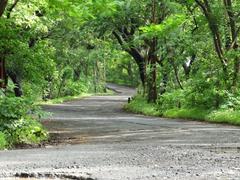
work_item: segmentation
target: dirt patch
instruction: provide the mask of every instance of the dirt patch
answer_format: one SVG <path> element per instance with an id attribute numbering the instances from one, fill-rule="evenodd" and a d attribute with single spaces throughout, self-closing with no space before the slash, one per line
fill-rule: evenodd
<path id="1" fill-rule="evenodd" d="M 49 141 L 45 143 L 45 147 L 47 145 L 52 145 L 56 146 L 54 145 L 69 144 L 82 144 L 86 143 L 88 138 L 86 137 L 80 136 L 76 134 L 72 133 L 50 133 L 50 137 Z"/>

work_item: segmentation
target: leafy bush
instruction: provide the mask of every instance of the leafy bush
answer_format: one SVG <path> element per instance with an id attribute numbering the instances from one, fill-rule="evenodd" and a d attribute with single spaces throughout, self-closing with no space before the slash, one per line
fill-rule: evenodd
<path id="1" fill-rule="evenodd" d="M 34 106 L 32 102 L 30 100 L 22 98 L 10 97 L 0 97 L 0 131 L 4 132 L 5 135 L 9 145 L 12 145 L 22 143 L 28 143 L 26 144 L 34 143 L 38 143 L 43 140 L 47 139 L 47 133 L 43 128 L 41 124 L 36 120 L 39 119 L 42 114 L 39 109 L 38 107 Z"/>
<path id="2" fill-rule="evenodd" d="M 134 97 L 134 99 L 130 102 L 132 103 L 126 104 L 124 108 L 129 111 L 137 113 L 140 113 L 146 115 L 160 116 L 161 114 L 161 112 L 157 110 L 157 108 L 155 104 L 149 104 L 145 98 L 139 95 L 139 96 Z"/>
<path id="3" fill-rule="evenodd" d="M 240 98 L 238 94 L 234 94 L 227 91 L 225 91 L 224 95 L 225 99 L 224 97 L 224 102 L 221 104 L 220 109 L 225 110 L 240 110 Z"/>
<path id="4" fill-rule="evenodd" d="M 82 81 L 78 81 L 74 82 L 75 81 L 71 81 L 67 82 L 67 83 L 64 90 L 64 96 L 73 96 L 78 95 L 83 93 L 88 92 L 89 89 L 88 84 L 88 83 Z"/>
<path id="5" fill-rule="evenodd" d="M 212 84 L 216 84 L 215 80 L 210 79 L 206 79 L 202 78 L 203 79 L 193 79 L 189 80 L 189 81 L 183 90 L 182 89 L 178 89 L 167 92 L 160 96 L 158 100 L 158 108 L 162 110 L 170 109 L 175 108 L 187 108 L 208 109 L 218 109 L 218 108 L 229 100 L 233 103 L 234 98 L 230 98 L 226 95 L 229 93 L 225 90 L 223 90 L 219 89 Z M 234 104 L 236 105 L 237 103 L 236 98 Z M 229 104 L 231 104 L 230 101 Z"/>
<path id="6" fill-rule="evenodd" d="M 7 146 L 7 142 L 6 137 L 4 133 L 0 131 L 0 150 L 5 148 Z"/>
<path id="7" fill-rule="evenodd" d="M 183 105 L 185 104 L 185 96 L 184 91 L 179 89 L 180 90 L 177 90 L 170 92 L 165 93 L 159 97 L 157 104 L 158 104 L 158 108 L 162 111 L 169 109 L 175 108 L 179 108 Z"/>

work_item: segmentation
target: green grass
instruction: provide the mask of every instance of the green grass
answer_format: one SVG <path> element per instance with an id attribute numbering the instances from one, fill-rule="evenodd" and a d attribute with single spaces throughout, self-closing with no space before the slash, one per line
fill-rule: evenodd
<path id="1" fill-rule="evenodd" d="M 184 119 L 201 120 L 205 120 L 207 119 L 206 115 L 210 112 L 205 111 L 207 110 L 195 109 L 169 109 L 171 110 L 166 110 L 163 114 L 164 117 L 171 118 L 179 118 Z"/>
<path id="2" fill-rule="evenodd" d="M 138 113 L 151 116 L 160 116 L 161 114 L 161 112 L 157 110 L 154 104 L 151 104 L 147 103 L 147 102 L 144 97 L 138 96 L 136 96 L 132 102 L 124 106 L 124 109 L 131 112 Z"/>
<path id="3" fill-rule="evenodd" d="M 58 98 L 52 99 L 46 101 L 42 100 L 36 104 L 42 105 L 49 104 L 55 104 L 62 103 L 68 101 L 79 99 L 80 99 L 91 96 L 94 94 L 87 93 L 83 93 L 83 94 L 75 96 L 67 96 Z"/>
<path id="4" fill-rule="evenodd" d="M 226 123 L 234 125 L 240 125 L 240 111 L 236 111 L 226 110 L 224 111 L 215 111 L 208 115 L 208 121 L 212 122 L 221 123 Z"/>
<path id="5" fill-rule="evenodd" d="M 180 109 L 174 108 L 176 109 L 170 109 L 163 112 L 157 108 L 158 107 L 154 104 L 148 104 L 144 97 L 138 96 L 136 96 L 134 100 L 130 103 L 124 106 L 124 109 L 131 112 L 138 113 L 150 116 L 156 116 L 175 119 L 177 118 L 184 119 L 203 121 L 217 123 L 221 123 L 235 125 L 240 125 L 240 111 L 225 110 L 221 110 L 213 111 L 201 109 L 194 108 L 184 109 Z"/>
<path id="6" fill-rule="evenodd" d="M 114 92 L 110 90 L 106 90 L 108 91 L 105 93 L 83 93 L 79 95 L 75 96 L 68 96 L 52 99 L 45 101 L 42 100 L 37 103 L 38 105 L 42 105 L 57 104 L 69 101 L 81 99 L 95 95 L 102 96 L 106 95 L 110 95 L 114 94 Z"/>

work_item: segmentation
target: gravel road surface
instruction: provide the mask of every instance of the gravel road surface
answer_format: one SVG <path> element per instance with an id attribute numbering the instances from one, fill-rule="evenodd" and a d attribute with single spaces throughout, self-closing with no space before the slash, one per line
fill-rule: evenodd
<path id="1" fill-rule="evenodd" d="M 121 93 L 109 96 L 96 96 L 55 105 L 49 105 L 44 107 L 45 110 L 53 113 L 50 119 L 43 120 L 43 123 L 49 130 L 53 138 L 51 143 L 43 148 L 2 151 L 0 151 L 0 176 L 3 180 L 7 177 L 12 177 L 17 174 L 24 176 L 44 176 L 49 177 L 54 176 L 65 179 L 78 179 L 123 180 L 150 180 L 173 179 L 181 179 L 185 180 L 192 179 L 221 179 L 225 180 L 232 179 L 240 179 L 240 131 L 239 127 L 192 121 L 163 119 L 131 114 L 123 111 L 122 107 L 124 103 L 127 103 L 127 99 L 134 94 L 134 90 L 130 88 L 110 84 L 109 86 Z"/>

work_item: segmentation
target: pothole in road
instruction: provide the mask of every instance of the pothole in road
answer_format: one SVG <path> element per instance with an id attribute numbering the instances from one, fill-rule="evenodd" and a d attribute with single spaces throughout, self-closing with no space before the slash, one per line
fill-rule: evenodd
<path id="1" fill-rule="evenodd" d="M 6 180 L 64 180 L 62 179 L 67 180 L 97 180 L 90 177 L 79 176 L 66 174 L 60 174 L 44 173 L 46 174 L 38 173 L 16 173 L 14 177 L 4 178 Z"/>

